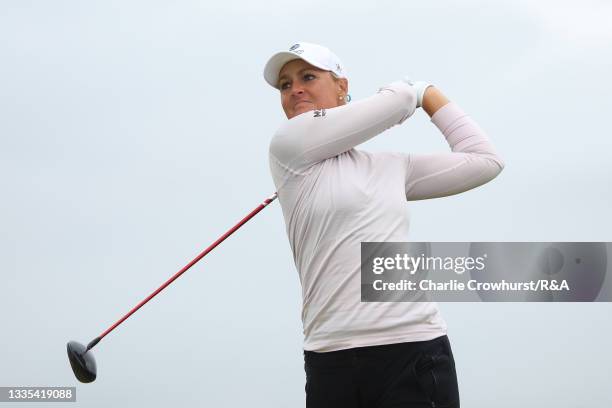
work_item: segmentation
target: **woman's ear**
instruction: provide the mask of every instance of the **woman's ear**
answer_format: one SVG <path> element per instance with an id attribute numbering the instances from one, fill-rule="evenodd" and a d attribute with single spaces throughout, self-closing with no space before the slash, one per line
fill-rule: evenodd
<path id="1" fill-rule="evenodd" d="M 342 94 L 346 95 L 348 92 L 348 80 L 345 78 L 339 78 L 338 80 L 338 84 L 342 93 Z"/>

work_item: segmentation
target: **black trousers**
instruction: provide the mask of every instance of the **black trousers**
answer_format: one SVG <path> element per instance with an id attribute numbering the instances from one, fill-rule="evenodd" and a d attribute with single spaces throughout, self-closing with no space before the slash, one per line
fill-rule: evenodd
<path id="1" fill-rule="evenodd" d="M 444 335 L 433 340 L 364 347 L 322 353 L 304 351 L 306 378 L 306 408 L 458 408 L 459 408 L 459 393 L 454 359 L 448 337 Z"/>

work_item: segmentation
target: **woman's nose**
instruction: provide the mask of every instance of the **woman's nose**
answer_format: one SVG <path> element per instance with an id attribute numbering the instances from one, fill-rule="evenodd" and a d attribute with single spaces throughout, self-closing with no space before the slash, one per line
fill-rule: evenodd
<path id="1" fill-rule="evenodd" d="M 297 95 L 302 94 L 304 91 L 303 87 L 299 84 L 296 84 L 292 86 L 292 94 Z"/>

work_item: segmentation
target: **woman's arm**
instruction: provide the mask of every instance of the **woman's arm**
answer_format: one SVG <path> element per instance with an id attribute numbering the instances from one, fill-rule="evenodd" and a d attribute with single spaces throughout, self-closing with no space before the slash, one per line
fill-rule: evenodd
<path id="1" fill-rule="evenodd" d="M 398 81 L 380 89 L 376 94 L 365 99 L 345 105 L 329 109 L 310 111 L 297 116 L 284 123 L 275 134 L 270 145 L 270 154 L 281 164 L 292 171 L 300 171 L 315 163 L 345 152 L 393 126 L 402 122 L 414 113 L 416 106 L 416 95 L 413 87 L 402 81 Z"/>
<path id="2" fill-rule="evenodd" d="M 504 163 L 495 150 L 484 131 L 466 114 L 455 104 L 451 102 L 436 88 L 432 86 L 426 89 L 423 99 L 423 109 L 431 116 L 431 120 L 444 135 L 452 151 L 451 153 L 446 153 L 419 155 L 410 154 L 406 174 L 406 196 L 408 200 L 418 200 L 441 197 L 457 194 L 477 187 L 495 178 L 504 169 Z"/>

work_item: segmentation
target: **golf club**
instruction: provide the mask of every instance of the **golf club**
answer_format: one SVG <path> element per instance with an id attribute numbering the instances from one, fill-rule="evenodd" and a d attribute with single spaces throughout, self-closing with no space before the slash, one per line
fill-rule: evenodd
<path id="1" fill-rule="evenodd" d="M 97 372 L 95 358 L 90 350 L 104 338 L 108 334 L 139 309 L 210 252 L 218 245 L 269 204 L 277 198 L 277 193 L 274 193 L 218 239 L 195 258 L 152 293 L 100 335 L 92 340 L 86 347 L 82 344 L 75 341 L 71 341 L 67 343 L 67 352 L 71 367 L 76 377 L 80 382 L 87 383 L 93 382 L 96 378 Z"/>

